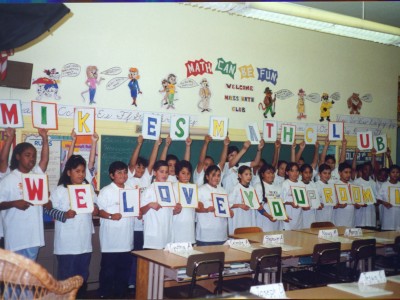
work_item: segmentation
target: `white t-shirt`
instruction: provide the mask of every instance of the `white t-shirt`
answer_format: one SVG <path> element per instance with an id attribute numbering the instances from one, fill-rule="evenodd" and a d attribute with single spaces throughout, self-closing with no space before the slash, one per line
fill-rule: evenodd
<path id="1" fill-rule="evenodd" d="M 331 177 L 329 181 L 328 182 L 328 183 L 333 184 L 338 183 L 336 182 L 340 181 L 340 177 L 339 172 L 337 167 L 334 167 L 336 168 L 331 171 Z"/>
<path id="2" fill-rule="evenodd" d="M 355 226 L 363 227 L 367 226 L 371 227 L 375 227 L 376 225 L 376 214 L 375 205 L 368 205 L 365 207 L 360 207 L 359 209 L 355 209 Z M 366 187 L 370 186 L 372 189 L 375 199 L 377 198 L 376 185 L 376 183 L 371 179 L 367 181 L 360 177 L 354 180 L 354 184 L 359 186 Z"/>
<path id="3" fill-rule="evenodd" d="M 177 175 L 169 175 L 167 181 L 174 183 L 178 182 L 178 180 L 176 176 Z"/>
<path id="4" fill-rule="evenodd" d="M 186 242 L 195 243 L 195 208 L 183 208 L 179 214 L 173 215 L 172 222 L 172 242 Z M 173 188 L 176 199 L 178 199 L 178 183 L 173 183 Z"/>
<path id="5" fill-rule="evenodd" d="M 3 224 L 1 214 L 0 212 L 0 238 L 4 237 Z M 10 170 L 8 166 L 7 169 L 5 173 L 0 172 L 0 181 L 1 183 L 2 179 L 10 173 Z"/>
<path id="6" fill-rule="evenodd" d="M 240 163 L 239 162 L 238 166 L 234 166 L 231 168 L 229 168 L 229 162 L 226 162 L 224 168 L 224 173 L 222 179 L 222 185 L 228 194 L 233 190 L 235 186 L 238 182 L 238 169 L 242 166 L 244 165 L 250 167 L 251 163 L 252 162 Z"/>
<path id="7" fill-rule="evenodd" d="M 383 207 L 382 212 L 383 212 L 381 218 L 381 229 L 384 230 L 397 230 L 400 226 L 400 206 L 392 206 L 391 208 L 387 208 L 382 205 L 381 206 Z M 384 183 L 383 183 L 379 191 L 378 190 L 378 194 L 377 198 L 382 201 L 389 202 L 389 187 L 395 187 L 399 188 L 400 186 L 400 182 L 393 184 L 388 181 Z"/>
<path id="8" fill-rule="evenodd" d="M 285 181 L 285 177 L 283 177 L 278 175 L 276 171 L 273 184 L 279 186 L 281 186 L 284 181 Z"/>
<path id="9" fill-rule="evenodd" d="M 287 204 L 285 206 L 288 216 L 292 219 L 288 222 L 284 222 L 284 229 L 286 230 L 301 229 L 303 228 L 303 212 L 302 208 L 293 208 L 291 205 Z M 281 193 L 284 204 L 286 202 L 293 202 L 293 198 L 292 193 L 291 186 L 305 187 L 305 185 L 302 181 L 293 182 L 288 179 L 286 179 L 282 184 L 282 193 Z"/>
<path id="10" fill-rule="evenodd" d="M 134 227 L 133 224 L 135 217 L 124 217 L 119 220 L 115 220 L 100 218 L 100 229 L 99 236 L 100 238 L 101 252 L 105 253 L 116 252 L 127 252 L 133 250 L 133 240 L 134 236 L 133 231 Z M 120 188 L 113 182 L 101 190 L 98 196 L 97 203 L 100 209 L 112 214 L 119 213 L 120 211 L 120 205 L 119 192 Z M 126 189 L 133 188 L 128 185 L 124 185 Z"/>
<path id="11" fill-rule="evenodd" d="M 91 213 L 86 213 L 84 214 L 78 214 L 73 218 L 67 219 L 65 223 L 55 220 L 54 250 L 54 254 L 59 255 L 74 255 L 92 252 L 92 245 L 91 241 L 94 230 Z M 54 208 L 66 212 L 71 209 L 68 189 L 62 185 L 58 185 L 51 194 L 51 200 Z M 96 195 L 92 189 L 93 201 L 96 202 Z"/>
<path id="12" fill-rule="evenodd" d="M 143 215 L 144 225 L 144 243 L 143 248 L 154 249 L 163 249 L 172 239 L 172 225 L 173 207 L 163 207 L 158 210 L 150 209 Z M 141 208 L 152 202 L 157 202 L 156 194 L 154 184 L 152 184 L 143 192 L 143 196 L 141 200 Z"/>
<path id="13" fill-rule="evenodd" d="M 311 208 L 311 203 L 309 203 L 310 207 L 310 209 L 308 210 L 303 210 L 303 228 L 310 228 L 312 223 L 316 222 L 316 209 Z M 312 181 L 311 181 L 307 184 L 305 184 L 306 190 L 313 189 L 317 190 L 318 193 L 318 190 L 316 184 Z"/>
<path id="14" fill-rule="evenodd" d="M 39 247 L 44 246 L 43 208 L 40 206 L 30 206 L 27 210 L 22 210 L 15 208 L 6 209 L 1 211 L 2 220 L 3 222 L 5 242 L 5 249 L 13 251 L 16 251 L 33 247 Z M 0 202 L 11 201 L 23 199 L 22 182 L 22 173 L 17 169 L 15 169 L 0 182 Z M 36 165 L 30 173 L 43 174 L 43 171 Z"/>
<path id="15" fill-rule="evenodd" d="M 267 218 L 263 215 L 256 211 L 256 225 L 261 228 L 262 228 L 263 232 L 267 232 L 271 231 L 282 230 L 283 228 L 283 221 L 278 221 L 272 222 Z M 265 192 L 265 196 L 268 200 L 268 197 L 274 197 L 281 198 L 281 187 L 277 185 L 273 184 L 269 184 L 263 181 Z M 263 202 L 263 193 L 261 183 L 256 183 L 255 187 L 259 201 L 261 202 L 265 211 L 269 214 L 271 214 L 270 208 L 267 202 Z"/>
<path id="16" fill-rule="evenodd" d="M 199 186 L 200 186 L 204 184 L 204 175 L 205 173 L 203 168 L 200 173 L 197 172 L 197 168 L 196 168 L 193 173 L 193 182 Z"/>
<path id="17" fill-rule="evenodd" d="M 316 210 L 316 214 L 315 218 L 316 222 L 330 222 L 334 223 L 334 210 L 333 206 L 324 205 L 324 207 L 320 210 Z M 320 180 L 316 182 L 316 185 L 320 199 L 320 203 L 324 204 L 325 203 L 324 198 L 324 188 L 331 188 L 332 190 L 332 197 L 334 202 L 336 203 L 337 201 L 335 192 L 334 187 L 332 184 L 322 182 L 321 180 Z"/>
<path id="18" fill-rule="evenodd" d="M 209 212 L 207 213 L 196 213 L 197 224 L 196 227 L 196 240 L 204 242 L 222 242 L 227 240 L 228 236 L 228 223 L 227 218 L 215 217 L 214 212 Z M 205 209 L 213 205 L 211 195 L 211 193 L 227 194 L 223 187 L 218 186 L 216 189 L 208 184 L 205 184 L 199 187 L 198 193 L 199 201 L 203 203 Z"/>
<path id="19" fill-rule="evenodd" d="M 355 209 L 354 205 L 350 204 L 349 204 L 344 208 L 338 208 L 334 210 L 334 222 L 335 226 L 341 226 L 350 227 L 350 228 L 354 227 L 355 215 Z M 339 180 L 335 183 L 337 184 L 349 184 Z"/>

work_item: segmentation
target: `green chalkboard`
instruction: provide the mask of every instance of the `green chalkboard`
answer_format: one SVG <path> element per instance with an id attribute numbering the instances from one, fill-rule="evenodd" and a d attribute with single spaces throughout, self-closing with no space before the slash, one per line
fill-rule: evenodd
<path id="1" fill-rule="evenodd" d="M 128 163 L 132 153 L 137 143 L 137 137 L 127 136 L 122 136 L 102 135 L 101 140 L 101 160 L 100 187 L 102 188 L 110 183 L 110 179 L 108 173 L 108 166 L 114 161 L 119 160 Z M 203 144 L 203 140 L 193 140 L 191 147 L 191 162 L 194 169 L 197 164 L 200 152 Z M 223 145 L 223 141 L 212 141 L 209 145 L 207 155 L 213 157 L 216 162 L 218 162 Z M 169 148 L 168 154 L 175 154 L 178 158 L 183 159 L 185 148 L 185 143 L 182 141 L 174 141 Z M 153 147 L 154 141 L 145 139 L 139 155 L 148 159 L 151 153 Z M 273 143 L 267 143 L 264 148 L 262 157 L 269 163 L 271 164 L 274 147 Z M 256 154 L 257 147 L 253 144 L 243 157 L 241 161 L 249 161 L 253 160 Z M 303 155 L 306 162 L 310 163 L 314 153 L 314 145 L 310 145 L 305 148 Z M 290 146 L 283 145 L 281 149 L 280 158 L 288 161 L 290 158 Z M 244 142 L 238 142 L 232 141 L 230 145 L 236 145 L 240 150 Z M 159 147 L 159 156 L 164 146 L 164 143 Z"/>

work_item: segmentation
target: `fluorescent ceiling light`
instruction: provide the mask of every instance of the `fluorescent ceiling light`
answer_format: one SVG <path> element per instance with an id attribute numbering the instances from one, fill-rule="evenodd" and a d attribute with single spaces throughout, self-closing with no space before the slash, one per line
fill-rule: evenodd
<path id="1" fill-rule="evenodd" d="M 339 14 L 311 8 L 289 3 L 255 2 L 191 2 L 185 4 L 198 7 L 210 9 L 237 15 L 301 28 L 311 30 L 379 43 L 389 45 L 400 47 L 400 28 L 395 27 Z"/>

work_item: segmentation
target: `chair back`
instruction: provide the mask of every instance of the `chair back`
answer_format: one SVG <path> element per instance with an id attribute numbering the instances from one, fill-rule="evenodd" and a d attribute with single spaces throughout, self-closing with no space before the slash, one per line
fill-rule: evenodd
<path id="1" fill-rule="evenodd" d="M 340 261 L 340 242 L 330 242 L 332 243 L 328 243 L 316 244 L 314 247 L 312 259 L 313 263 L 317 266 L 327 264 L 338 264 Z"/>
<path id="2" fill-rule="evenodd" d="M 370 259 L 372 263 L 371 269 L 374 269 L 374 265 L 376 253 L 376 240 L 374 239 L 363 239 L 365 240 L 360 239 L 362 240 L 357 240 L 353 241 L 350 253 L 350 255 L 353 265 L 353 270 L 356 271 L 358 267 L 360 261 L 368 262 Z"/>
<path id="3" fill-rule="evenodd" d="M 251 256 L 250 265 L 251 269 L 255 271 L 254 279 L 254 283 L 258 283 L 258 278 L 260 273 L 264 274 L 265 273 L 276 273 L 275 282 L 281 282 L 281 263 L 282 247 L 275 247 L 273 248 L 257 249 L 253 251 Z"/>
<path id="4" fill-rule="evenodd" d="M 63 281 L 58 281 L 51 276 L 47 271 L 47 270 L 35 262 L 27 258 L 8 250 L 0 249 L 0 281 L 2 284 L 0 296 L 1 299 L 75 299 L 77 293 L 83 282 L 82 276 L 75 276 Z"/>
<path id="5" fill-rule="evenodd" d="M 311 224 L 311 228 L 322 228 L 335 227 L 335 225 L 331 222 L 314 222 Z"/>
<path id="6" fill-rule="evenodd" d="M 256 233 L 263 232 L 261 228 L 259 227 L 240 227 L 242 228 L 237 228 L 234 230 L 234 234 L 253 233 Z"/>
<path id="7" fill-rule="evenodd" d="M 395 239 L 393 248 L 395 252 L 399 255 L 400 255 L 400 236 L 397 236 Z"/>

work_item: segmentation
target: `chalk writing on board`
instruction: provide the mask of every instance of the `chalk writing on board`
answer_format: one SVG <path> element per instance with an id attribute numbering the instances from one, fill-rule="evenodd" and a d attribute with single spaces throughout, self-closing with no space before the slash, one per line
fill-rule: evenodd
<path id="1" fill-rule="evenodd" d="M 108 90 L 112 90 L 118 87 L 123 83 L 128 80 L 128 77 L 116 77 L 107 82 L 106 89 Z"/>
<path id="2" fill-rule="evenodd" d="M 183 80 L 178 84 L 178 87 L 183 88 L 192 88 L 200 85 L 194 80 L 190 78 L 187 78 Z"/>
<path id="3" fill-rule="evenodd" d="M 73 63 L 69 63 L 65 65 L 64 65 L 62 69 L 62 72 L 61 77 L 75 77 L 79 75 L 81 70 L 81 66 L 77 64 Z"/>
<path id="4" fill-rule="evenodd" d="M 110 75 L 117 75 L 121 73 L 122 71 L 123 70 L 119 67 L 113 67 L 111 68 L 110 68 L 102 72 L 101 73 L 101 74 Z"/>
<path id="5" fill-rule="evenodd" d="M 346 123 L 357 124 L 359 125 L 376 127 L 380 129 L 393 129 L 397 128 L 397 121 L 394 119 L 375 118 L 367 117 L 352 115 L 342 115 L 338 114 L 336 118 L 336 121 L 342 121 Z"/>

